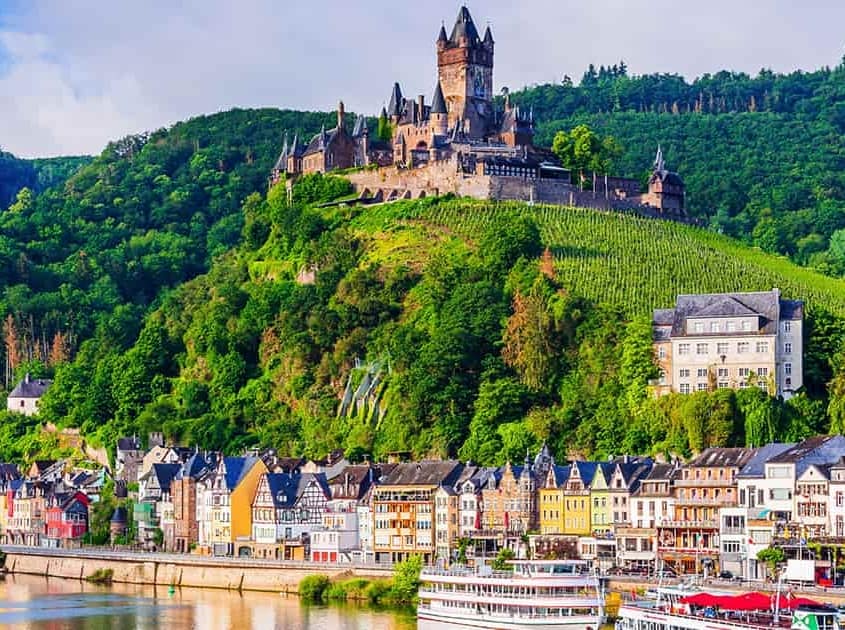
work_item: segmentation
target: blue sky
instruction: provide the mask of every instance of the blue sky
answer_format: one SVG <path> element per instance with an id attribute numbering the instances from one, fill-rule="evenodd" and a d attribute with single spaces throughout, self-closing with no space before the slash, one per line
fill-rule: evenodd
<path id="1" fill-rule="evenodd" d="M 0 0 L 0 147 L 24 157 L 99 152 L 109 140 L 131 133 L 161 127 L 194 115 L 239 107 L 270 106 L 303 109 L 331 109 L 341 97 L 349 110 L 376 113 L 387 98 L 393 81 L 399 80 L 406 94 L 433 93 L 435 77 L 434 41 L 442 19 L 450 27 L 460 6 L 456 1 L 432 0 L 418 6 L 381 0 L 342 2 L 338 0 L 31 0 Z M 845 3 L 841 0 L 710 0 L 706 3 L 675 0 L 586 0 L 577 3 L 558 0 L 477 0 L 468 4 L 479 27 L 491 24 L 496 42 L 495 89 L 560 80 L 565 73 L 577 79 L 589 63 L 612 64 L 624 58 L 631 73 L 676 72 L 690 77 L 727 68 L 755 73 L 764 66 L 783 72 L 837 64 L 845 51 Z"/>

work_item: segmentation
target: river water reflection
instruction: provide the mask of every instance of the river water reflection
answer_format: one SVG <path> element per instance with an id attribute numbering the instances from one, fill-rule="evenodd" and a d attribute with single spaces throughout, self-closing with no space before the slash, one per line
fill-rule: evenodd
<path id="1" fill-rule="evenodd" d="M 78 581 L 30 576 L 7 576 L 5 582 L 0 582 L 0 628 L 20 630 L 178 630 L 195 628 L 206 630 L 260 630 L 277 628 L 295 630 L 411 630 L 416 628 L 416 620 L 412 612 L 374 610 L 368 607 L 350 605 L 314 606 L 302 604 L 295 596 L 286 597 L 270 593 L 243 593 L 209 589 L 177 589 L 171 594 L 168 588 L 127 585 L 97 586 Z"/>

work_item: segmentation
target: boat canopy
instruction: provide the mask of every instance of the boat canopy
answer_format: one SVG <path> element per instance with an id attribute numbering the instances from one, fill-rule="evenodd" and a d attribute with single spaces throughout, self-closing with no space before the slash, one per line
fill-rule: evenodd
<path id="1" fill-rule="evenodd" d="M 703 607 L 710 607 L 733 611 L 774 610 L 776 602 L 780 610 L 793 610 L 801 606 L 822 606 L 819 602 L 807 598 L 752 592 L 735 595 L 715 595 L 703 592 L 681 598 L 679 603 Z"/>

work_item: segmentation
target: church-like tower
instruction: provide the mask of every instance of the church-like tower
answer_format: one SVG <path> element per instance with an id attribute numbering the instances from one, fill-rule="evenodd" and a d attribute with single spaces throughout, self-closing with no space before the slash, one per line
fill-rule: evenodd
<path id="1" fill-rule="evenodd" d="M 494 43 L 489 26 L 482 40 L 467 8 L 462 6 L 451 34 L 448 38 L 445 30 L 442 26 L 437 40 L 438 78 L 447 104 L 449 129 L 453 129 L 457 125 L 470 138 L 481 139 L 489 131 L 494 118 L 493 105 L 493 71 Z"/>

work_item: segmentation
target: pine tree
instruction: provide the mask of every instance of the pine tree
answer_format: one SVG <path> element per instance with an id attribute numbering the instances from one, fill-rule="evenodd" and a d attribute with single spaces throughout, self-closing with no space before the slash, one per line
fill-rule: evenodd
<path id="1" fill-rule="evenodd" d="M 60 331 L 55 333 L 52 342 L 48 362 L 49 366 L 55 366 L 67 362 L 70 357 L 68 339 L 67 334 Z"/>

